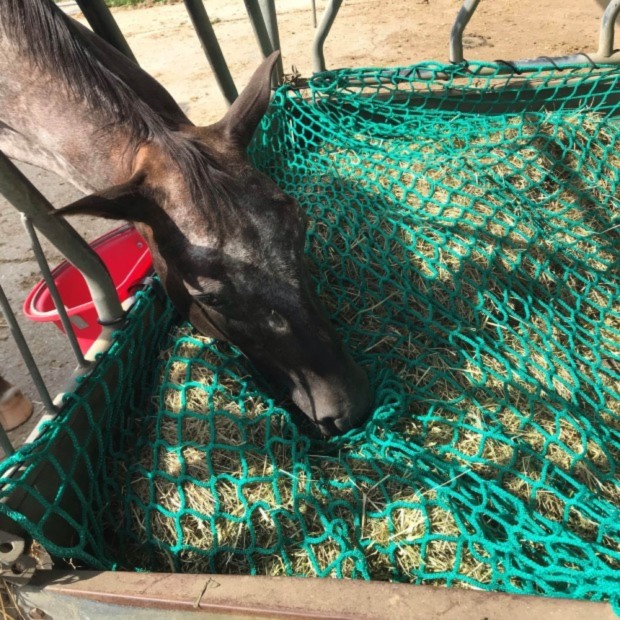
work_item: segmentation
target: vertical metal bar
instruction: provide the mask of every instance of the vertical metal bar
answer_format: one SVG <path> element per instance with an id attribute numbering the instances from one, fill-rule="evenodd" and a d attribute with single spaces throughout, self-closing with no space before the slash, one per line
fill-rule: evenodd
<path id="1" fill-rule="evenodd" d="M 235 85 L 210 21 L 202 0 L 183 0 L 195 30 L 215 76 L 221 91 L 229 105 L 237 98 L 238 92 Z"/>
<path id="2" fill-rule="evenodd" d="M 473 15 L 478 5 L 480 0 L 465 0 L 457 16 L 451 31 L 450 38 L 449 56 L 450 62 L 457 64 L 463 62 L 464 58 L 463 53 L 463 44 L 462 39 L 465 28 Z"/>
<path id="3" fill-rule="evenodd" d="M 128 57 L 130 59 L 137 64 L 137 60 L 108 8 L 103 0 L 76 0 L 76 2 L 95 33 Z"/>
<path id="4" fill-rule="evenodd" d="M 7 298 L 1 285 L 0 286 L 0 307 L 22 356 L 45 408 L 51 414 L 55 414 L 56 409 L 30 350 L 27 344 Z"/>
<path id="5" fill-rule="evenodd" d="M 317 19 L 316 4 L 316 0 L 311 0 L 312 13 L 313 21 L 313 26 L 316 30 L 317 26 Z"/>
<path id="6" fill-rule="evenodd" d="M 271 41 L 264 19 L 263 14 L 258 4 L 258 0 L 244 0 L 245 5 L 248 16 L 253 27 L 254 32 L 262 54 L 265 57 L 269 56 L 274 50 L 272 47 Z"/>
<path id="7" fill-rule="evenodd" d="M 82 353 L 78 343 L 65 307 L 57 287 L 33 225 L 27 216 L 22 214 L 22 222 L 30 238 L 33 251 L 43 277 L 52 298 L 62 324 L 77 362 L 81 368 L 85 368 L 89 365 L 86 361 Z"/>
<path id="8" fill-rule="evenodd" d="M 54 209 L 48 201 L 4 154 L 0 151 L 0 193 L 19 211 L 29 217 L 37 228 L 84 276 L 100 321 L 109 324 L 119 323 L 123 318 L 124 312 L 118 298 L 115 287 L 105 266 L 100 258 L 69 224 L 62 218 L 53 216 Z M 111 335 L 111 329 L 103 328 L 102 337 Z"/>
<path id="9" fill-rule="evenodd" d="M 0 423 L 0 446 L 3 451 L 5 456 L 9 456 L 15 452 L 14 448 L 10 439 L 7 432 Z M 0 375 L 0 397 L 6 396 L 8 392 L 14 391 L 13 386 Z"/>
<path id="10" fill-rule="evenodd" d="M 612 0 L 607 7 L 602 18 L 599 39 L 599 45 L 598 54 L 605 58 L 609 57 L 613 53 L 614 37 L 614 28 L 617 17 L 620 12 L 620 0 Z"/>
<path id="11" fill-rule="evenodd" d="M 273 51 L 281 49 L 277 19 L 277 14 L 275 6 L 275 0 L 258 0 L 259 5 L 271 44 Z M 272 82 L 273 86 L 277 86 L 282 83 L 284 71 L 282 58 L 281 54 L 276 63 L 276 70 L 272 77 Z"/>
<path id="12" fill-rule="evenodd" d="M 12 444 L 9 438 L 7 433 L 0 424 L 0 447 L 3 451 L 5 456 L 6 457 L 10 456 L 15 453 L 15 449 Z"/>
<path id="13" fill-rule="evenodd" d="M 326 70 L 326 66 L 323 48 L 324 44 L 342 4 L 343 0 L 330 0 L 325 10 L 320 23 L 316 31 L 312 46 L 313 64 L 313 68 L 315 73 L 321 72 Z"/>

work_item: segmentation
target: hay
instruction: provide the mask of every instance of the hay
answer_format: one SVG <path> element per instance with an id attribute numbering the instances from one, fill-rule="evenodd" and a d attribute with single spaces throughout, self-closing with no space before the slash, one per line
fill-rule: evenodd
<path id="1" fill-rule="evenodd" d="M 3 579 L 0 582 L 0 617 L 3 620 L 26 620 L 26 616 L 22 612 L 16 600 L 16 598 L 13 592 L 14 586 Z"/>
<path id="2" fill-rule="evenodd" d="M 461 476 L 493 484 L 529 512 L 564 526 L 585 541 L 604 540 L 608 550 L 620 552 L 620 541 L 604 538 L 594 515 L 577 507 L 570 493 L 555 493 L 545 480 L 564 475 L 620 509 L 620 486 L 611 479 L 620 459 L 619 448 L 606 442 L 602 427 L 620 430 L 618 368 L 610 353 L 605 362 L 581 335 L 597 324 L 611 353 L 620 352 L 620 301 L 598 281 L 613 266 L 617 252 L 608 236 L 610 222 L 619 222 L 620 210 L 608 180 L 583 190 L 594 170 L 614 171 L 619 161 L 591 145 L 593 136 L 610 143 L 598 116 L 566 117 L 561 128 L 540 116 L 507 118 L 505 129 L 469 142 L 403 144 L 387 155 L 376 151 L 382 144 L 360 133 L 353 137 L 359 149 L 341 149 L 324 140 L 317 154 L 334 173 L 330 184 L 312 178 L 288 191 L 302 197 L 312 222 L 310 231 L 312 266 L 327 310 L 344 326 L 349 348 L 381 361 L 381 371 L 395 377 L 406 409 L 376 433 L 393 434 L 403 443 L 452 465 L 459 475 L 434 485 L 407 475 L 407 456 L 394 461 L 364 458 L 363 448 L 333 455 L 308 453 L 310 442 L 296 432 L 288 415 L 256 389 L 247 389 L 245 366 L 229 347 L 212 343 L 183 326 L 171 336 L 171 346 L 161 354 L 160 388 L 154 398 L 155 414 L 142 430 L 149 441 L 121 473 L 131 509 L 118 520 L 135 534 L 130 551 L 136 565 L 155 570 L 351 577 L 441 583 L 466 587 L 495 584 L 504 567 L 499 552 L 470 535 L 491 525 L 459 520 L 441 488 Z M 589 418 L 566 415 L 576 401 L 600 403 L 602 392 L 609 398 Z M 541 219 L 505 207 L 518 195 L 539 205 Z M 485 164 L 489 182 L 474 184 L 467 161 Z M 582 145 L 585 155 L 566 152 L 567 145 Z M 330 210 L 331 200 L 347 205 L 341 213 Z M 385 217 L 386 204 L 397 216 Z M 355 167 L 342 166 L 345 155 Z M 299 466 L 302 455 L 311 468 Z"/>

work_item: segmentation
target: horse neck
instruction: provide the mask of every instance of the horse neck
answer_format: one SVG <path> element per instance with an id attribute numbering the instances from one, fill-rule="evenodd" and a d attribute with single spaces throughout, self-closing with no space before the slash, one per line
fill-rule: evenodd
<path id="1" fill-rule="evenodd" d="M 127 151 L 132 137 L 126 128 L 110 125 L 96 109 L 91 109 L 83 102 L 75 100 L 67 87 L 54 77 L 33 69 L 31 62 L 0 41 L 0 127 L 0 148 L 9 156 L 56 172 L 84 191 L 97 190 L 124 179 L 129 169 L 124 155 Z"/>
<path id="2" fill-rule="evenodd" d="M 129 124 L 114 121 L 96 106 L 77 99 L 68 86 L 56 75 L 38 68 L 0 32 L 0 147 L 8 156 L 54 171 L 87 194 L 126 180 L 132 173 L 134 146 L 140 142 Z M 111 52 L 108 45 L 89 33 L 89 45 L 97 46 L 97 54 L 110 70 L 123 78 L 132 78 L 132 84 L 139 83 L 139 94 L 153 98 L 156 115 L 159 107 L 168 120 L 190 123 L 164 89 L 132 63 L 116 52 Z"/>

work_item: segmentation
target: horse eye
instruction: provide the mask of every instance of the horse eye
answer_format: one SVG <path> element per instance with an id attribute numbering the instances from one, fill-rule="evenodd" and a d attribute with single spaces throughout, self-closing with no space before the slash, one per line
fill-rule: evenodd
<path id="1" fill-rule="evenodd" d="M 287 332 L 289 328 L 288 322 L 279 314 L 274 310 L 272 310 L 268 317 L 267 322 L 270 329 L 275 332 L 282 333 Z"/>
<path id="2" fill-rule="evenodd" d="M 222 308 L 226 306 L 226 300 L 223 298 L 209 293 L 198 296 L 198 300 L 205 305 L 217 310 Z"/>

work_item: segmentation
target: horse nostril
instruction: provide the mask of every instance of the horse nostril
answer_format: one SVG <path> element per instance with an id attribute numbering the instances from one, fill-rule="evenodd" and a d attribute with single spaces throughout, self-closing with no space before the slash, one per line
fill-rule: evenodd
<path id="1" fill-rule="evenodd" d="M 336 421 L 332 418 L 323 418 L 317 422 L 317 424 L 323 434 L 327 436 L 332 436 L 342 434 L 344 431 L 337 426 Z"/>

